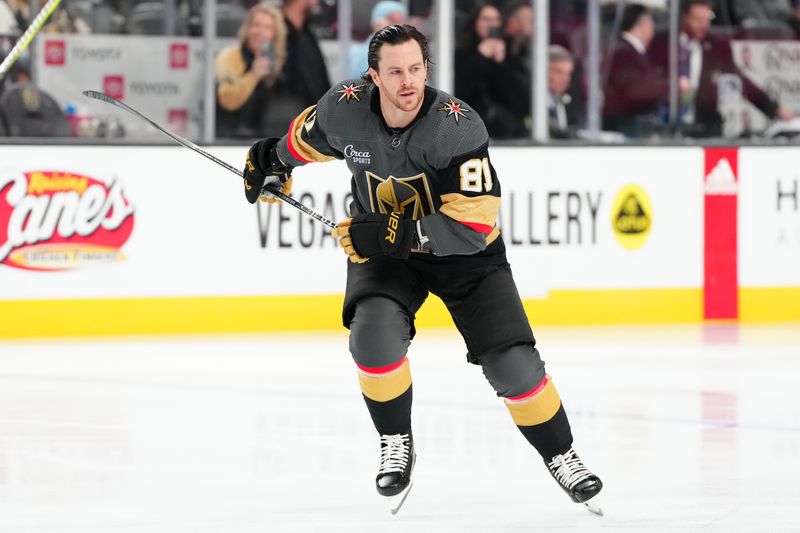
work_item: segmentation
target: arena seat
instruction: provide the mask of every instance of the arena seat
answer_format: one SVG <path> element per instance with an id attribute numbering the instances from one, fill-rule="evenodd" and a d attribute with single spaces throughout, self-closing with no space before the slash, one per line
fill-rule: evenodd
<path id="1" fill-rule="evenodd" d="M 20 83 L 5 87 L 5 91 L 0 99 L 0 107 L 6 120 L 7 132 L 8 136 L 23 137 L 67 137 L 72 136 L 72 130 L 65 114 L 54 99 L 31 83 Z"/>
<path id="2" fill-rule="evenodd" d="M 4 114 L 1 105 L 0 108 L 0 137 L 3 137 L 8 136 L 8 129 L 6 125 L 5 120 Z"/>
<path id="3" fill-rule="evenodd" d="M 247 12 L 244 8 L 237 4 L 223 3 L 217 4 L 217 37 L 235 37 L 246 18 Z"/>
<path id="4" fill-rule="evenodd" d="M 148 35 L 164 35 L 165 31 L 166 9 L 164 3 L 159 1 L 146 1 L 137 4 L 133 7 L 128 16 L 127 23 L 127 30 L 129 34 Z M 176 22 L 175 35 L 186 35 L 188 31 L 186 21 L 179 16 L 176 16 Z"/>

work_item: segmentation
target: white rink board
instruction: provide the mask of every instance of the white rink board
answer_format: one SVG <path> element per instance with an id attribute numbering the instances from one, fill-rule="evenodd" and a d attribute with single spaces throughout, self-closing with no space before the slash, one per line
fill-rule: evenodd
<path id="1" fill-rule="evenodd" d="M 746 287 L 776 287 L 800 285 L 800 153 L 794 149 L 744 148 L 739 151 L 739 170 L 740 184 L 738 205 L 739 265 L 739 284 Z"/>
<path id="2" fill-rule="evenodd" d="M 341 282 L 345 274 L 345 259 L 331 241 L 325 249 L 264 251 L 260 246 L 256 208 L 245 203 L 240 180 L 226 170 L 184 148 L 176 147 L 52 147 L 46 151 L 30 147 L 2 147 L 0 161 L 15 161 L 14 167 L 22 170 L 55 169 L 84 174 L 106 181 L 115 177 L 122 182 L 126 196 L 135 209 L 133 233 L 122 249 L 125 259 L 117 262 L 56 272 L 34 272 L 0 266 L 0 299 L 22 299 L 245 295 L 274 294 L 317 294 L 341 292 Z M 246 148 L 212 149 L 215 154 L 237 166 L 245 160 Z M 296 216 L 292 208 L 282 207 L 285 213 Z M 342 180 L 342 194 L 346 193 L 346 180 Z"/>
<path id="3" fill-rule="evenodd" d="M 252 208 L 245 203 L 240 182 L 226 170 L 181 147 L 48 147 L 4 146 L 0 148 L 0 179 L 10 172 L 52 170 L 77 173 L 108 183 L 116 177 L 134 210 L 132 233 L 121 249 L 125 260 L 62 271 L 40 272 L 0 265 L 0 299 L 30 299 L 338 294 L 344 290 L 346 260 L 322 227 L 289 206 Z M 662 149 L 607 148 L 601 149 L 493 149 L 491 153 L 503 188 L 501 223 L 518 284 L 524 297 L 537 297 L 552 289 L 700 288 L 702 284 L 702 150 L 698 148 Z M 333 220 L 342 220 L 350 191 L 349 174 L 342 162 L 310 165 L 296 170 L 294 196 Z M 652 230 L 642 247 L 628 250 L 617 241 L 612 230 L 612 202 L 622 186 L 634 182 L 645 191 L 652 205 Z M 211 152 L 238 167 L 244 159 L 246 147 L 212 147 Z M 585 201 L 581 212 L 573 203 L 574 220 L 567 225 L 566 197 L 571 193 L 591 200 L 595 210 L 593 217 Z"/>
<path id="4" fill-rule="evenodd" d="M 638 148 L 522 149 L 502 148 L 492 150 L 493 162 L 501 182 L 503 196 L 501 223 L 510 261 L 523 296 L 536 296 L 535 289 L 698 288 L 703 284 L 703 248 L 702 148 Z M 644 190 L 652 205 L 652 231 L 639 249 L 626 249 L 616 239 L 612 225 L 612 203 L 622 187 L 633 183 Z M 572 214 L 577 216 L 579 223 L 568 223 L 567 198 L 570 192 L 582 198 L 580 211 L 575 201 L 572 205 Z"/>

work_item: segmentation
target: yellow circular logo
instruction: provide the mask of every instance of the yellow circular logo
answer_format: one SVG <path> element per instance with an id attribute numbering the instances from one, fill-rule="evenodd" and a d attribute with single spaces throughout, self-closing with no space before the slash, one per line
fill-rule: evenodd
<path id="1" fill-rule="evenodd" d="M 634 184 L 626 184 L 617 194 L 612 204 L 611 217 L 612 229 L 617 240 L 624 248 L 632 250 L 640 248 L 646 241 L 652 226 L 652 209 L 650 200 L 643 188 Z"/>

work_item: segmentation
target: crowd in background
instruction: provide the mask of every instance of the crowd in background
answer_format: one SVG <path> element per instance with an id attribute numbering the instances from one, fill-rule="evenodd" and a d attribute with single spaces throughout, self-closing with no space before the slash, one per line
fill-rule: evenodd
<path id="1" fill-rule="evenodd" d="M 800 0 L 681 0 L 677 90 L 680 104 L 676 117 L 669 112 L 670 93 L 667 12 L 633 2 L 602 4 L 602 128 L 635 140 L 663 136 L 714 137 L 722 135 L 723 116 L 719 113 L 717 79 L 722 72 L 740 76 L 742 96 L 772 120 L 791 120 L 796 112 L 783 106 L 749 79 L 734 63 L 731 47 L 732 39 L 800 39 Z M 217 35 L 236 39 L 217 55 L 214 71 L 216 98 L 216 133 L 219 138 L 254 138 L 281 134 L 298 111 L 316 102 L 331 84 L 319 40 L 337 38 L 336 4 L 334 0 L 280 0 L 258 3 L 253 0 L 218 0 Z M 454 93 L 480 114 L 494 139 L 522 139 L 531 137 L 531 44 L 536 18 L 530 0 L 456 0 Z M 578 138 L 587 121 L 587 39 L 586 16 L 587 0 L 562 0 L 550 3 L 550 45 L 548 49 L 548 125 L 551 139 Z M 202 36 L 202 0 L 177 0 L 177 17 L 165 17 L 163 0 L 64 0 L 42 32 Z M 353 0 L 353 43 L 349 57 L 343 59 L 348 77 L 360 77 L 366 70 L 366 49 L 371 34 L 385 25 L 410 22 L 429 35 L 434 43 L 431 0 Z M 61 126 L 49 129 L 44 122 L 25 131 L 14 124 L 36 91 L 27 57 L 23 57 L 0 83 L 0 135 L 70 134 Z M 5 55 L 36 14 L 27 0 L 0 0 L 0 59 Z M 36 102 L 58 115 L 58 104 L 40 90 Z"/>
<path id="2" fill-rule="evenodd" d="M 683 0 L 679 15 L 678 94 L 680 105 L 677 125 L 669 122 L 669 58 L 665 15 L 640 4 L 628 1 L 619 15 L 616 33 L 611 21 L 617 13 L 614 4 L 604 8 L 604 56 L 602 68 L 603 128 L 633 139 L 678 134 L 689 137 L 717 137 L 722 133 L 722 117 L 718 111 L 716 82 L 720 73 L 737 74 L 742 80 L 742 95 L 771 119 L 791 120 L 795 113 L 782 107 L 735 66 L 730 45 L 732 38 L 796 39 L 800 14 L 800 2 L 786 2 L 782 11 L 777 1 L 771 10 L 763 10 L 765 2 L 720 2 L 731 24 L 715 28 L 715 3 L 710 0 Z M 529 3 L 513 1 L 478 3 L 465 19 L 465 28 L 456 52 L 456 95 L 468 102 L 483 116 L 492 137 L 500 139 L 530 136 L 530 67 L 529 47 L 534 16 Z M 566 2 L 552 3 L 548 83 L 548 120 L 551 139 L 575 138 L 586 122 L 586 30 L 584 22 Z"/>

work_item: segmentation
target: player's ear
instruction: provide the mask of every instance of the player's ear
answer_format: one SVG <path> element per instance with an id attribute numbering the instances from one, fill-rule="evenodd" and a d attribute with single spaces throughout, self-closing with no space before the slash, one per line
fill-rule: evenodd
<path id="1" fill-rule="evenodd" d="M 368 72 L 373 82 L 376 86 L 380 88 L 380 83 L 378 74 L 376 70 L 371 67 L 369 67 Z"/>

